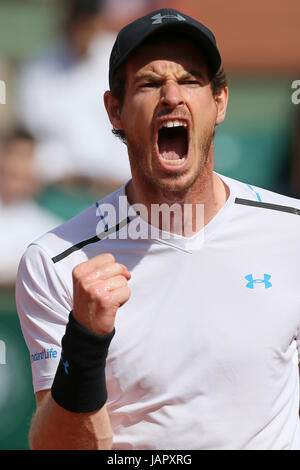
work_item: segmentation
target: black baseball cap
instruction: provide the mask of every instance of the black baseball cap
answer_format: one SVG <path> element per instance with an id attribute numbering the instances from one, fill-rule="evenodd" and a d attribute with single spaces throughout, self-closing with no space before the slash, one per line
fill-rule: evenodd
<path id="1" fill-rule="evenodd" d="M 118 67 L 125 62 L 129 55 L 139 47 L 145 40 L 159 32 L 177 31 L 185 36 L 191 37 L 193 41 L 199 48 L 204 55 L 210 70 L 213 76 L 218 71 L 221 65 L 221 58 L 217 46 L 214 34 L 204 25 L 193 18 L 186 15 L 177 10 L 168 8 L 164 8 L 152 12 L 130 23 L 120 30 L 115 42 L 110 56 L 109 71 L 109 83 L 111 88 L 113 77 Z"/>

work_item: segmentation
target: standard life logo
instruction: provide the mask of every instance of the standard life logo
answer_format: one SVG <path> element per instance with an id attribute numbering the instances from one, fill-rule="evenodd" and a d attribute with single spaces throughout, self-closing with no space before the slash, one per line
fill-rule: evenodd
<path id="1" fill-rule="evenodd" d="M 33 362 L 46 359 L 53 359 L 57 358 L 57 350 L 55 350 L 52 348 L 48 349 L 43 349 L 42 351 L 31 354 L 31 358 L 32 362 Z"/>

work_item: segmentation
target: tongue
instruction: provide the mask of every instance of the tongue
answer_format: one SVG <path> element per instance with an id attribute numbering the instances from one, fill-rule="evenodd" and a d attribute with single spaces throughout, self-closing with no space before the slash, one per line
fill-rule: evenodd
<path id="1" fill-rule="evenodd" d="M 183 158 L 185 154 L 186 150 L 186 141 L 184 135 L 173 136 L 170 138 L 164 135 L 165 136 L 161 136 L 159 143 L 159 147 L 160 153 L 163 158 L 167 160 L 175 160 Z"/>

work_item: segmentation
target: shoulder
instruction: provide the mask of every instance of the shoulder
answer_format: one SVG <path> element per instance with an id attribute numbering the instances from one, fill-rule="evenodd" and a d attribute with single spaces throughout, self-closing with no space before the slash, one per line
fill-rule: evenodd
<path id="1" fill-rule="evenodd" d="M 58 304 L 63 303 L 66 312 L 70 310 L 70 306 L 72 302 L 72 271 L 74 267 L 99 253 L 101 237 L 101 233 L 105 232 L 104 225 L 112 222 L 104 220 L 100 214 L 105 213 L 105 209 L 111 208 L 111 213 L 119 200 L 120 189 L 90 207 L 73 218 L 51 230 L 35 240 L 28 246 L 21 259 L 19 266 L 16 284 L 16 294 L 19 304 L 26 302 L 30 306 L 33 298 L 42 299 L 47 303 L 47 298 L 56 299 Z"/>
<path id="2" fill-rule="evenodd" d="M 288 196 L 266 189 L 257 186 L 250 183 L 243 182 L 221 175 L 219 175 L 224 182 L 227 183 L 230 188 L 233 192 L 235 197 L 235 203 L 240 205 L 275 211 L 289 214 L 300 215 L 300 200 L 292 197 Z"/>
<path id="3" fill-rule="evenodd" d="M 85 244 L 93 243 L 101 239 L 101 234 L 106 233 L 107 229 L 111 231 L 116 224 L 119 217 L 119 202 L 125 194 L 125 185 L 116 191 L 110 194 L 101 200 L 96 202 L 91 206 L 74 217 L 52 229 L 33 241 L 26 250 L 25 257 L 36 256 L 37 251 L 44 253 L 47 258 L 55 263 L 56 259 L 63 253 L 78 247 L 79 248 Z"/>
<path id="4" fill-rule="evenodd" d="M 246 183 L 226 177 L 220 176 L 230 188 L 231 198 L 230 210 L 232 227 L 235 227 L 236 233 L 244 233 L 245 239 L 250 240 L 260 239 L 260 243 L 264 239 L 267 244 L 271 244 L 281 250 L 285 247 L 298 252 L 300 236 L 300 202 L 298 199 L 277 193 L 254 185 L 250 183 Z"/>

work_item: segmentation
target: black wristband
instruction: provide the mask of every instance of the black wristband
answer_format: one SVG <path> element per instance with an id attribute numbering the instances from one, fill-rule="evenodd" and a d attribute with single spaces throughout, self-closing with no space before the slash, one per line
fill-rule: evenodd
<path id="1" fill-rule="evenodd" d="M 95 411 L 101 408 L 105 403 L 107 399 L 107 393 L 105 375 L 105 368 L 109 345 L 115 333 L 115 328 L 111 333 L 104 335 L 98 335 L 90 331 L 78 322 L 73 316 L 71 311 L 65 334 L 62 339 L 62 350 L 61 357 L 51 389 L 51 393 L 54 400 L 61 406 L 67 410 L 78 413 Z"/>

